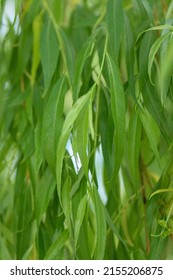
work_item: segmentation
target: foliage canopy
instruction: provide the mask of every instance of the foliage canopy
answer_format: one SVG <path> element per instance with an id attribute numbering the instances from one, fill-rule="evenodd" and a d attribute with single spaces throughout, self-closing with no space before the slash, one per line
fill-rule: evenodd
<path id="1" fill-rule="evenodd" d="M 3 33 L 4 17 L 6 1 L 1 0 L 0 73 L 0 259 L 173 259 L 173 140 L 173 1 L 135 0 L 75 0 L 71 1 L 43 0 L 15 0 L 15 15 L 13 20 L 6 20 L 7 32 Z"/>

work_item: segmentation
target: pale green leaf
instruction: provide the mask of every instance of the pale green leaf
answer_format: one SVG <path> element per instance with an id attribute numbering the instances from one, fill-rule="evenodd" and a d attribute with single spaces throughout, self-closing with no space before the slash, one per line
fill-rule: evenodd
<path id="1" fill-rule="evenodd" d="M 138 35 L 137 40 L 138 42 L 139 37 L 146 32 L 150 31 L 165 30 L 169 30 L 173 31 L 173 26 L 172 25 L 164 24 L 166 25 L 155 26 L 150 28 L 143 31 Z"/>
<path id="2" fill-rule="evenodd" d="M 31 77 L 31 83 L 32 87 L 34 85 L 37 69 L 39 65 L 40 59 L 40 42 L 41 24 L 42 24 L 41 20 L 41 16 L 40 14 L 34 19 L 33 24 L 33 53 L 32 60 Z"/>
<path id="3" fill-rule="evenodd" d="M 63 164 L 63 160 L 66 146 L 67 141 L 71 131 L 73 127 L 73 125 L 79 114 L 84 106 L 89 103 L 90 99 L 92 98 L 95 91 L 95 89 L 96 85 L 94 84 L 91 88 L 88 93 L 79 98 L 68 113 L 65 120 L 62 130 L 60 138 L 58 142 L 58 146 L 56 152 L 56 170 L 57 188 L 58 192 L 60 200 L 61 200 L 61 176 Z"/>
<path id="4" fill-rule="evenodd" d="M 154 192 L 150 195 L 150 199 L 157 194 L 169 192 L 173 192 L 173 189 L 158 189 L 158 190 Z"/>
<path id="5" fill-rule="evenodd" d="M 57 258 L 61 249 L 63 249 L 67 240 L 69 235 L 67 230 L 64 230 L 62 233 L 58 234 L 56 238 L 52 243 L 47 252 L 44 259 L 47 260 L 51 260 Z"/>
<path id="6" fill-rule="evenodd" d="M 153 62 L 155 58 L 155 56 L 157 52 L 160 47 L 160 46 L 165 39 L 169 36 L 170 36 L 171 32 L 168 33 L 158 38 L 154 43 L 151 48 L 149 53 L 148 64 L 148 73 L 151 83 L 154 84 L 152 81 L 151 73 Z"/>

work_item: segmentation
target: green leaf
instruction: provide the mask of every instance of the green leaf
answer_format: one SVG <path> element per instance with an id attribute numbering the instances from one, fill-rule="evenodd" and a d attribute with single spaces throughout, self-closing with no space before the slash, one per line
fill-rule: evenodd
<path id="1" fill-rule="evenodd" d="M 135 188 L 135 192 L 139 187 L 139 158 L 141 139 L 141 122 L 139 118 L 137 112 L 136 114 L 135 110 L 131 116 L 129 125 L 128 138 L 127 146 L 128 148 L 128 159 L 130 171 L 130 175 L 132 179 L 133 184 Z"/>
<path id="2" fill-rule="evenodd" d="M 151 48 L 149 53 L 148 64 L 148 73 L 151 83 L 154 84 L 152 81 L 151 72 L 154 59 L 157 52 L 160 47 L 160 46 L 165 39 L 169 36 L 170 36 L 171 32 L 168 33 L 158 38 L 154 43 Z"/>
<path id="3" fill-rule="evenodd" d="M 56 158 L 56 151 L 59 138 L 60 137 L 63 124 L 64 120 L 63 114 L 64 102 L 65 94 L 67 90 L 66 80 L 64 76 L 63 77 L 59 79 L 53 88 L 53 89 L 47 101 L 47 103 L 44 111 L 43 124 L 42 132 L 44 153 L 48 163 L 49 164 L 52 171 L 55 172 Z"/>
<path id="4" fill-rule="evenodd" d="M 40 14 L 34 19 L 33 24 L 33 53 L 32 60 L 31 77 L 31 85 L 33 86 L 35 81 L 37 69 L 39 65 L 40 59 L 40 41 L 41 23 L 41 16 Z"/>
<path id="5" fill-rule="evenodd" d="M 44 22 L 42 29 L 40 44 L 40 53 L 41 61 L 43 69 L 44 77 L 44 81 L 45 93 L 49 87 L 51 81 L 53 76 L 56 69 L 58 59 L 59 55 L 59 47 L 55 31 L 54 32 L 54 28 L 50 20 Z"/>
<path id="6" fill-rule="evenodd" d="M 54 239 L 46 254 L 44 259 L 47 260 L 57 259 L 61 249 L 63 249 L 67 240 L 69 235 L 67 230 L 64 230 L 62 233 L 58 234 L 55 240 Z"/>
<path id="7" fill-rule="evenodd" d="M 12 258 L 5 243 L 5 238 L 4 240 L 3 236 L 0 235 L 0 260 L 11 260 Z"/>
<path id="8" fill-rule="evenodd" d="M 128 79 L 129 84 L 132 96 L 136 99 L 135 90 L 135 86 L 134 69 L 134 38 L 132 30 L 132 28 L 130 25 L 130 23 L 128 18 L 126 15 L 125 20 L 125 38 L 126 56 L 126 63 L 127 67 Z"/>
<path id="9" fill-rule="evenodd" d="M 15 207 L 13 215 L 14 223 L 14 234 L 16 258 L 21 260 L 23 256 L 27 249 L 31 246 L 32 232 L 32 224 L 33 208 L 31 194 L 32 196 L 32 191 L 31 186 L 29 182 L 29 173 L 27 179 L 26 174 L 26 163 L 23 163 L 18 166 L 17 171 L 14 189 L 14 201 Z"/>
<path id="10" fill-rule="evenodd" d="M 150 28 L 143 31 L 138 35 L 137 40 L 138 42 L 139 37 L 146 32 L 150 31 L 165 30 L 169 30 L 173 31 L 173 26 L 168 24 L 164 24 L 166 25 L 155 26 Z"/>
<path id="11" fill-rule="evenodd" d="M 78 98 L 79 93 L 81 86 L 82 72 L 86 61 L 87 59 L 92 53 L 94 45 L 94 37 L 92 36 L 93 37 L 89 38 L 82 48 L 76 60 L 74 75 L 73 85 L 72 87 L 73 97 L 74 103 Z"/>
<path id="12" fill-rule="evenodd" d="M 80 201 L 77 211 L 77 213 L 75 221 L 75 232 L 74 234 L 75 238 L 75 242 L 76 246 L 77 244 L 78 239 L 81 226 L 84 218 L 87 202 L 87 195 L 84 195 L 82 199 Z"/>
<path id="13" fill-rule="evenodd" d="M 115 155 L 116 161 L 114 171 L 115 169 L 115 174 L 117 174 L 119 170 L 121 162 L 123 157 L 124 151 L 125 131 L 125 97 L 122 83 L 119 70 L 116 64 L 109 54 L 107 54 L 107 60 L 108 68 L 110 83 L 111 105 L 112 114 L 114 122 L 115 128 L 115 144 L 114 142 L 115 148 Z"/>
<path id="14" fill-rule="evenodd" d="M 126 250 L 127 250 L 127 246 L 125 240 L 121 237 L 118 229 L 114 223 L 113 222 L 107 209 L 105 208 L 107 207 L 104 207 L 105 217 L 106 217 L 106 221 L 109 227 L 112 231 L 117 237 L 119 241 L 123 244 Z"/>
<path id="15" fill-rule="evenodd" d="M 41 181 L 40 181 L 38 186 L 36 190 L 35 197 L 35 215 L 37 222 L 38 226 L 41 221 L 43 214 L 45 213 L 52 196 L 55 189 L 55 180 L 50 171 L 50 170 L 47 169 L 45 172 L 44 176 L 43 176 Z"/>
<path id="16" fill-rule="evenodd" d="M 89 160 L 88 153 L 87 149 L 88 150 L 89 124 L 89 106 L 87 103 L 86 105 L 81 111 L 77 119 L 75 124 L 76 128 L 76 136 L 77 148 L 81 162 L 82 165 L 85 173 L 86 178 L 88 178 L 88 162 Z"/>
<path id="17" fill-rule="evenodd" d="M 159 83 L 161 99 L 162 104 L 165 106 L 167 100 L 168 90 L 170 86 L 171 76 L 172 78 L 173 66 L 173 58 L 172 54 L 173 44 L 173 39 L 172 37 L 173 31 L 171 35 L 166 41 L 165 39 L 165 52 L 163 51 L 161 59 L 161 65 L 160 70 Z"/>
<path id="18" fill-rule="evenodd" d="M 62 204 L 63 210 L 65 217 L 65 224 L 69 231 L 72 238 L 72 228 L 71 211 L 71 204 L 70 195 L 71 185 L 71 181 L 70 177 L 67 177 L 62 187 Z"/>
<path id="19" fill-rule="evenodd" d="M 95 208 L 96 222 L 96 246 L 93 257 L 94 260 L 102 260 L 104 256 L 105 249 L 106 243 L 106 220 L 105 216 L 104 207 L 100 198 L 97 190 L 95 186 L 94 186 L 92 190 L 93 192 L 93 200 Z"/>
<path id="20" fill-rule="evenodd" d="M 121 41 L 122 36 L 124 28 L 123 29 L 124 21 L 124 17 L 122 5 L 122 1 L 120 0 L 108 0 L 107 3 L 106 18 L 107 28 L 109 36 L 109 41 L 111 50 L 111 54 L 113 58 L 117 61 L 118 61 L 118 57 Z"/>
<path id="21" fill-rule="evenodd" d="M 156 158 L 159 165 L 160 165 L 160 158 L 157 146 L 158 141 L 158 137 L 159 131 L 157 126 L 155 122 L 151 116 L 146 109 L 142 108 L 141 110 L 141 107 L 138 111 L 139 116 L 141 120 L 142 124 L 148 138 L 149 142 L 151 146 L 151 148 Z"/>
<path id="22" fill-rule="evenodd" d="M 166 192 L 173 192 L 173 189 L 160 189 L 154 192 L 150 195 L 150 200 L 154 195 Z"/>
<path id="23" fill-rule="evenodd" d="M 96 85 L 94 84 L 91 88 L 88 93 L 79 98 L 73 106 L 67 115 L 63 126 L 59 141 L 58 140 L 58 145 L 56 153 L 56 169 L 57 189 L 60 201 L 61 199 L 61 176 L 63 164 L 63 160 L 66 146 L 67 141 L 71 131 L 73 127 L 73 125 L 79 114 L 85 105 L 88 104 L 88 103 L 93 96 L 93 93 L 94 95 Z"/>
<path id="24" fill-rule="evenodd" d="M 59 43 L 64 63 L 64 72 L 68 74 L 67 75 L 69 82 L 70 86 L 72 86 L 72 84 L 74 73 L 74 52 L 73 47 L 70 40 L 69 39 L 66 33 L 61 28 L 57 28 L 56 30 L 58 41 L 59 39 Z"/>
<path id="25" fill-rule="evenodd" d="M 43 145 L 42 130 L 42 126 L 43 118 L 39 117 L 34 133 L 35 151 L 35 164 L 36 172 L 37 174 L 39 170 L 44 158 L 43 153 Z"/>
<path id="26" fill-rule="evenodd" d="M 145 34 L 144 35 L 144 36 L 141 43 L 139 54 L 139 75 L 140 91 L 143 91 L 143 86 L 144 88 L 148 75 L 148 58 L 151 46 L 153 43 L 155 39 L 155 34 L 153 32 L 149 32 Z"/>

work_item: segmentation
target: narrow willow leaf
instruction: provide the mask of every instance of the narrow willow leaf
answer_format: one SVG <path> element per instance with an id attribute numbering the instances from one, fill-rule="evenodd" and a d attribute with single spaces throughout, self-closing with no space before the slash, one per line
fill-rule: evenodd
<path id="1" fill-rule="evenodd" d="M 37 69 L 39 65 L 40 59 L 40 42 L 41 24 L 41 16 L 40 14 L 34 19 L 33 24 L 33 53 L 32 60 L 31 77 L 31 85 L 33 86 L 35 81 L 36 73 Z"/>
<path id="2" fill-rule="evenodd" d="M 128 18 L 126 15 L 125 20 L 125 41 L 126 53 L 127 67 L 127 71 L 129 80 L 129 84 L 131 91 L 132 96 L 136 99 L 135 92 L 135 88 L 134 71 L 134 41 L 132 29 L 130 25 L 130 23 Z"/>
<path id="3" fill-rule="evenodd" d="M 113 136 L 114 124 L 112 119 L 111 110 L 109 112 L 110 105 L 107 101 L 105 94 L 105 92 L 101 92 L 100 96 L 99 105 L 99 132 L 101 137 L 101 141 L 103 154 L 105 165 L 109 180 L 111 179 L 112 173 L 112 166 L 114 165 L 110 158 L 111 158 L 112 150 L 112 142 Z"/>
<path id="4" fill-rule="evenodd" d="M 151 194 L 149 198 L 150 199 L 157 194 L 163 193 L 166 192 L 173 192 L 173 189 L 160 189 L 156 191 Z"/>
<path id="5" fill-rule="evenodd" d="M 57 145 L 61 132 L 64 120 L 63 114 L 64 102 L 65 95 L 67 88 L 65 77 L 64 76 L 58 80 L 53 89 L 48 99 L 44 113 L 43 122 L 42 134 L 43 140 L 45 157 L 53 172 L 55 172 L 56 158 L 56 153 Z"/>
<path id="6" fill-rule="evenodd" d="M 141 139 L 141 122 L 136 112 L 134 112 L 131 117 L 129 125 L 128 140 L 127 144 L 128 146 L 128 159 L 130 171 L 130 173 L 134 187 L 135 187 L 135 192 L 139 187 L 139 158 Z"/>
<path id="7" fill-rule="evenodd" d="M 69 235 L 67 230 L 64 230 L 62 233 L 58 234 L 58 235 L 55 240 L 56 241 L 53 241 L 49 249 L 48 250 L 44 259 L 47 260 L 57 259 L 61 249 L 63 249 L 67 240 Z"/>
<path id="8" fill-rule="evenodd" d="M 166 22 L 170 17 L 172 19 L 173 3 L 173 2 L 170 2 L 167 12 L 166 17 Z"/>
<path id="9" fill-rule="evenodd" d="M 31 128 L 27 126 L 27 127 L 21 140 L 21 148 L 23 155 L 22 163 L 23 162 L 25 162 L 32 154 L 34 150 L 34 137 L 33 132 Z"/>
<path id="10" fill-rule="evenodd" d="M 109 227 L 112 231 L 117 237 L 119 241 L 123 244 L 127 251 L 127 246 L 125 240 L 121 237 L 118 229 L 114 223 L 113 222 L 107 209 L 105 208 L 107 207 L 104 207 L 105 217 L 106 217 L 106 221 Z"/>
<path id="11" fill-rule="evenodd" d="M 15 242 L 15 246 L 16 258 L 21 260 L 23 256 L 27 249 L 30 247 L 31 243 L 30 244 L 32 237 L 32 222 L 33 210 L 31 194 L 32 192 L 31 187 L 29 183 L 29 180 L 26 180 L 26 163 L 25 163 L 18 165 L 17 171 L 14 192 L 14 202 L 16 206 L 14 210 L 14 226 L 15 236 L 14 234 Z M 28 177 L 29 179 L 29 175 L 28 173 Z M 27 210 L 29 209 L 30 211 Z"/>
<path id="12" fill-rule="evenodd" d="M 117 61 L 118 61 L 118 57 L 120 46 L 122 36 L 124 28 L 123 27 L 124 18 L 122 5 L 122 1 L 120 0 L 109 0 L 107 1 L 106 20 L 109 37 L 109 41 L 111 50 L 111 54 L 113 58 Z"/>
<path id="13" fill-rule="evenodd" d="M 139 52 L 139 75 L 140 91 L 143 91 L 143 86 L 144 88 L 148 75 L 148 58 L 151 46 L 154 42 L 155 38 L 155 34 L 153 32 L 149 32 L 145 34 L 144 35 L 141 44 Z"/>
<path id="14" fill-rule="evenodd" d="M 35 164 L 36 172 L 37 174 L 39 170 L 44 158 L 43 153 L 43 147 L 42 130 L 42 120 L 44 120 L 40 117 L 39 117 L 35 130 L 34 136 L 35 148 Z"/>
<path id="15" fill-rule="evenodd" d="M 149 112 L 156 122 L 163 136 L 168 144 L 170 143 L 171 137 L 171 133 L 169 127 L 169 121 L 166 115 L 166 113 L 161 102 L 159 95 L 158 95 L 156 87 L 152 85 L 149 81 L 146 81 L 143 90 L 143 97 L 145 106 Z"/>
<path id="16" fill-rule="evenodd" d="M 158 131 L 158 128 L 156 124 L 151 116 L 146 109 L 139 109 L 138 112 L 140 118 L 144 129 L 145 131 L 151 146 L 151 148 L 157 160 L 159 165 L 160 165 L 160 158 L 157 146 L 158 140 L 157 135 L 159 134 L 154 132 L 154 131 Z"/>
<path id="17" fill-rule="evenodd" d="M 88 164 L 89 158 L 87 152 L 88 154 L 87 148 L 88 150 L 88 139 L 89 121 L 89 108 L 88 104 L 87 104 L 80 113 L 76 121 L 76 125 L 75 123 L 76 129 L 76 136 L 77 148 L 81 162 L 82 165 L 85 173 L 86 178 L 88 178 Z"/>
<path id="18" fill-rule="evenodd" d="M 64 30 L 57 24 L 57 20 L 55 17 L 55 13 L 56 12 L 52 11 L 51 7 L 46 0 L 43 0 L 43 2 L 44 6 L 48 13 L 49 17 L 56 32 L 56 35 L 59 42 L 59 46 L 61 50 L 62 58 L 63 56 L 64 68 L 64 72 L 66 72 L 69 82 L 69 83 L 72 88 L 72 84 L 74 72 L 74 52 L 72 44 Z"/>
<path id="19" fill-rule="evenodd" d="M 81 78 L 83 69 L 86 61 L 88 57 L 92 54 L 93 48 L 94 47 L 93 36 L 84 44 L 84 45 L 81 50 L 77 58 L 75 66 L 75 71 L 72 89 L 73 94 L 73 98 L 74 102 L 78 99 L 79 92 L 81 87 Z"/>
<path id="20" fill-rule="evenodd" d="M 12 258 L 12 257 L 9 252 L 7 247 L 6 244 L 5 240 L 1 234 L 0 236 L 0 260 L 11 260 Z"/>
<path id="21" fill-rule="evenodd" d="M 40 44 L 40 54 L 42 66 L 43 67 L 44 79 L 45 93 L 48 88 L 50 84 L 52 78 L 56 68 L 59 55 L 59 47 L 55 31 L 54 32 L 54 28 L 50 20 L 45 22 L 42 28 Z"/>
<path id="22" fill-rule="evenodd" d="M 75 234 L 74 232 L 75 240 L 75 244 L 77 244 L 78 239 L 81 226 L 84 218 L 87 202 L 87 195 L 85 195 L 80 201 L 77 211 L 77 215 L 75 221 Z"/>
<path id="23" fill-rule="evenodd" d="M 24 254 L 22 258 L 22 260 L 28 260 L 30 256 L 32 249 L 33 249 L 33 245 L 31 246 L 30 246 Z"/>
<path id="24" fill-rule="evenodd" d="M 165 30 L 169 30 L 173 31 L 173 26 L 171 25 L 169 25 L 165 24 L 167 25 L 162 25 L 153 27 L 145 30 L 140 33 L 137 38 L 137 42 L 138 40 L 141 36 L 143 34 L 146 32 L 150 31 Z"/>
<path id="25" fill-rule="evenodd" d="M 170 86 L 170 83 L 173 71 L 173 55 L 172 57 L 173 42 L 172 33 L 170 37 L 167 41 L 167 44 L 165 53 L 163 53 L 161 61 L 160 78 L 159 76 L 160 87 L 161 101 L 164 107 L 165 105 L 168 93 L 168 90 Z"/>
<path id="26" fill-rule="evenodd" d="M 74 51 L 71 42 L 68 37 L 66 33 L 60 28 L 58 28 L 57 27 L 56 32 L 59 42 L 60 47 L 64 62 L 64 68 L 66 73 L 67 71 L 68 81 L 69 79 L 69 83 L 72 87 L 72 83 L 74 74 Z"/>
<path id="27" fill-rule="evenodd" d="M 79 98 L 73 106 L 67 115 L 63 126 L 59 141 L 58 140 L 58 145 L 56 153 L 56 172 L 57 184 L 57 188 L 59 196 L 60 201 L 61 199 L 61 176 L 63 164 L 63 160 L 66 146 L 66 144 L 74 123 L 82 109 L 90 100 L 92 98 L 95 91 L 96 85 L 94 84 L 91 88 L 88 93 Z"/>
<path id="28" fill-rule="evenodd" d="M 124 152 L 125 131 L 125 97 L 122 82 L 120 76 L 119 70 L 116 64 L 109 54 L 107 54 L 107 61 L 109 74 L 110 84 L 111 104 L 112 115 L 113 117 L 115 128 L 115 156 L 116 160 L 115 169 L 115 174 L 117 174 L 121 163 Z"/>
<path id="29" fill-rule="evenodd" d="M 160 47 L 160 46 L 165 39 L 169 36 L 170 36 L 171 32 L 168 33 L 158 38 L 154 43 L 151 48 L 149 53 L 148 64 L 148 73 L 151 83 L 154 84 L 152 81 L 151 72 L 154 59 L 157 52 Z"/>
<path id="30" fill-rule="evenodd" d="M 36 188 L 35 199 L 35 215 L 37 222 L 38 226 L 41 221 L 41 219 L 47 208 L 51 198 L 55 189 L 55 180 L 50 170 L 46 170 L 44 175 L 42 179 L 39 183 L 37 190 Z"/>
<path id="31" fill-rule="evenodd" d="M 81 181 L 84 175 L 84 171 L 81 167 L 80 171 L 79 169 L 78 178 L 76 182 L 74 182 L 76 183 L 72 185 L 70 193 L 70 198 L 72 198 L 75 194 L 79 188 L 80 186 Z"/>
<path id="32" fill-rule="evenodd" d="M 48 1 L 48 4 L 56 21 L 58 23 L 60 23 L 63 18 L 62 18 L 63 16 L 65 3 L 64 1 L 50 0 L 52 1 Z"/>
<path id="33" fill-rule="evenodd" d="M 71 236 L 72 238 L 72 231 L 71 214 L 71 204 L 70 195 L 71 185 L 71 181 L 70 177 L 67 177 L 63 185 L 62 190 L 62 203 L 63 211 L 65 215 L 65 223 L 68 229 Z"/>
<path id="34" fill-rule="evenodd" d="M 95 208 L 96 222 L 96 228 L 97 226 L 96 233 L 96 245 L 93 257 L 94 260 L 99 260 L 103 259 L 105 250 L 106 242 L 106 220 L 104 211 L 104 207 L 100 198 L 97 190 L 96 187 L 93 187 L 93 200 Z"/>

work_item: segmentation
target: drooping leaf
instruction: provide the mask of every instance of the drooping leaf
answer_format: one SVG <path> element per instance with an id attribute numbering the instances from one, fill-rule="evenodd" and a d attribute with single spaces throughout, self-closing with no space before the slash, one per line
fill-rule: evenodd
<path id="1" fill-rule="evenodd" d="M 73 231 L 72 227 L 72 223 L 71 206 L 70 194 L 71 186 L 71 181 L 70 177 L 67 177 L 62 187 L 62 205 L 65 217 L 65 223 L 72 238 L 72 231 Z"/>
<path id="2" fill-rule="evenodd" d="M 148 73 L 151 83 L 153 84 L 152 80 L 151 73 L 153 62 L 155 58 L 155 56 L 160 46 L 165 39 L 169 36 L 170 36 L 171 32 L 168 33 L 158 38 L 154 43 L 151 48 L 149 53 L 148 64 Z"/>
<path id="3" fill-rule="evenodd" d="M 122 2 L 121 0 L 109 0 L 107 1 L 106 20 L 109 37 L 109 41 L 111 52 L 112 57 L 116 60 L 116 63 L 118 61 L 118 57 L 123 30 L 124 17 L 123 13 Z"/>
<path id="4" fill-rule="evenodd" d="M 51 92 L 46 105 L 43 118 L 42 134 L 43 140 L 43 145 L 45 156 L 53 172 L 55 172 L 56 156 L 56 150 L 59 138 L 60 137 L 63 124 L 64 120 L 63 113 L 64 102 L 65 94 L 67 89 L 66 80 L 64 76 L 63 75 L 57 82 L 53 88 L 52 92 Z"/>
<path id="5" fill-rule="evenodd" d="M 40 41 L 41 23 L 41 16 L 40 14 L 34 19 L 33 24 L 33 55 L 32 60 L 31 77 L 31 83 L 33 87 L 33 83 L 34 85 L 37 69 L 39 65 L 40 59 Z"/>
<path id="6" fill-rule="evenodd" d="M 157 146 L 158 140 L 158 128 L 152 117 L 150 115 L 146 109 L 142 109 L 144 110 L 139 109 L 138 112 L 140 118 L 145 131 L 151 146 L 151 148 L 159 164 L 160 160 L 158 159 L 160 158 Z M 155 129 L 155 133 L 154 131 Z"/>
<path id="7" fill-rule="evenodd" d="M 41 221 L 42 217 L 46 210 L 50 201 L 52 196 L 55 189 L 55 180 L 50 171 L 51 170 L 46 170 L 44 175 L 41 181 L 40 181 L 36 190 L 35 197 L 35 215 L 37 222 L 38 226 Z"/>
<path id="8" fill-rule="evenodd" d="M 173 189 L 160 189 L 154 192 L 150 195 L 150 200 L 154 195 L 167 192 L 173 192 Z"/>
<path id="9" fill-rule="evenodd" d="M 96 222 L 96 245 L 93 257 L 94 260 L 99 260 L 103 259 L 104 255 L 105 248 L 106 242 L 106 220 L 104 211 L 104 207 L 100 198 L 97 190 L 95 186 L 94 186 L 92 190 L 93 192 L 93 200 L 95 208 Z"/>
<path id="10" fill-rule="evenodd" d="M 47 21 L 49 22 L 45 22 L 42 27 L 40 43 L 40 56 L 43 69 L 44 76 L 44 80 L 45 92 L 46 92 L 50 84 L 52 78 L 54 74 L 56 68 L 59 55 L 59 46 L 54 28 L 50 20 Z"/>
<path id="11" fill-rule="evenodd" d="M 114 170 L 115 174 L 117 174 L 121 163 L 124 152 L 125 129 L 125 97 L 122 82 L 120 77 L 120 73 L 115 61 L 113 60 L 109 54 L 107 54 L 107 61 L 109 74 L 110 84 L 111 104 L 112 115 L 113 117 L 115 128 L 115 155 L 116 161 Z"/>
<path id="12" fill-rule="evenodd" d="M 79 54 L 76 61 L 75 68 L 75 72 L 72 89 L 73 93 L 73 97 L 74 103 L 77 100 L 81 86 L 81 77 L 85 62 L 90 55 L 91 55 L 94 45 L 93 38 L 94 40 L 93 35 L 84 45 Z"/>
<path id="13" fill-rule="evenodd" d="M 77 243 L 79 234 L 81 225 L 83 221 L 86 207 L 87 201 L 87 195 L 84 195 L 79 204 L 77 211 L 77 215 L 75 221 L 75 234 L 74 232 L 75 240 L 76 245 Z"/>
<path id="14" fill-rule="evenodd" d="M 86 178 L 88 178 L 88 164 L 89 160 L 88 153 L 88 146 L 89 128 L 89 106 L 87 103 L 86 105 L 82 111 L 80 113 L 76 121 L 76 136 L 77 148 L 83 169 L 84 169 Z"/>
<path id="15" fill-rule="evenodd" d="M 61 249 L 63 249 L 65 244 L 68 239 L 68 235 L 69 235 L 67 230 L 65 230 L 59 234 L 58 233 L 56 238 L 52 243 L 47 252 L 44 259 L 47 260 L 57 259 L 59 257 L 61 260 Z"/>
<path id="16" fill-rule="evenodd" d="M 73 106 L 67 115 L 64 123 L 63 126 L 60 138 L 58 142 L 58 145 L 56 153 L 56 169 L 57 187 L 60 200 L 61 198 L 61 176 L 63 164 L 63 160 L 65 151 L 66 144 L 74 123 L 79 114 L 85 105 L 89 102 L 93 95 L 94 94 L 96 85 L 94 83 L 94 86 L 92 86 L 88 93 L 79 98 Z"/>
<path id="17" fill-rule="evenodd" d="M 128 150 L 128 159 L 130 171 L 130 175 L 135 188 L 136 191 L 138 189 L 140 185 L 139 176 L 139 155 L 140 151 L 141 135 L 141 122 L 136 112 L 134 112 L 131 116 L 131 117 L 129 125 L 128 144 L 127 142 Z"/>
<path id="18" fill-rule="evenodd" d="M 58 28 L 57 31 L 57 38 L 58 38 L 61 51 L 62 57 L 63 55 L 64 67 L 65 71 L 67 74 L 68 79 L 71 86 L 72 88 L 72 84 L 74 73 L 74 52 L 73 47 L 71 43 L 71 42 L 66 34 L 63 30 L 64 29 Z"/>
<path id="19" fill-rule="evenodd" d="M 35 145 L 35 162 L 36 172 L 38 173 L 40 167 L 43 161 L 44 157 L 43 147 L 42 130 L 42 121 L 43 121 L 41 117 L 39 117 L 38 122 L 36 126 L 34 135 Z"/>

